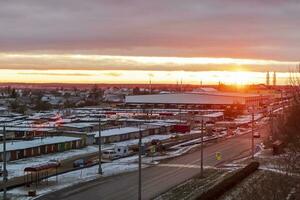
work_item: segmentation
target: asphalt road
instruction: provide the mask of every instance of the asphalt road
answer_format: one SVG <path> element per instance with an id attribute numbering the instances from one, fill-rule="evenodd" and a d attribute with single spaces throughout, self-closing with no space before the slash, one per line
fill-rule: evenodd
<path id="1" fill-rule="evenodd" d="M 55 200 L 59 199 L 68 200 L 80 200 L 84 199 L 93 200 L 116 200 L 114 199 L 123 200 L 137 199 L 138 185 L 138 171 L 133 172 L 110 177 L 102 178 L 89 182 L 77 185 L 54 192 L 38 198 L 39 199 Z M 194 166 L 200 164 L 200 151 L 195 151 L 195 152 L 184 155 L 165 162 L 156 166 L 146 168 L 142 170 L 142 199 L 151 199 L 186 180 L 191 178 L 200 172 L 200 169 Z M 215 166 L 243 155 L 250 153 L 251 143 L 250 134 L 239 136 L 215 143 L 204 148 L 204 166 Z M 215 156 L 216 152 L 220 152 L 222 156 L 222 161 L 217 161 Z M 260 141 L 256 139 L 256 143 Z"/>

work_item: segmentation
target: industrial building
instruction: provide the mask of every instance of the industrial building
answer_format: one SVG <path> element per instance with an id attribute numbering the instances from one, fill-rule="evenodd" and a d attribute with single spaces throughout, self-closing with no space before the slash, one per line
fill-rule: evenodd
<path id="1" fill-rule="evenodd" d="M 102 143 L 110 143 L 123 141 L 132 139 L 136 139 L 140 137 L 139 136 L 140 130 L 143 137 L 158 134 L 156 135 L 164 134 L 168 134 L 172 132 L 173 130 L 174 124 L 160 123 L 150 123 L 148 124 L 143 125 L 139 128 L 140 127 L 126 127 L 110 129 L 101 131 L 101 139 Z M 98 143 L 99 133 L 97 130 L 96 132 L 88 133 L 88 135 L 94 135 L 95 141 L 95 143 Z"/>
<path id="2" fill-rule="evenodd" d="M 245 107 L 252 106 L 257 106 L 265 104 L 270 100 L 270 96 L 266 95 L 245 93 L 236 93 L 214 92 L 206 92 L 201 93 L 182 93 L 162 94 L 146 95 L 142 95 L 126 96 L 125 103 L 128 105 L 151 106 L 158 106 L 168 108 L 172 108 L 172 107 L 176 108 L 180 106 L 183 107 L 190 107 L 210 109 L 214 109 L 223 108 L 230 105 L 239 104 Z"/>

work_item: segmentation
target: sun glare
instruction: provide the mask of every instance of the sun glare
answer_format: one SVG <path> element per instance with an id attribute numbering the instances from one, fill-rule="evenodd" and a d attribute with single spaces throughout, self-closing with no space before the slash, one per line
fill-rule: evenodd
<path id="1" fill-rule="evenodd" d="M 232 76 L 232 82 L 233 84 L 242 85 L 254 83 L 255 81 L 254 76 L 253 78 L 249 72 L 233 72 L 232 74 L 233 78 Z"/>

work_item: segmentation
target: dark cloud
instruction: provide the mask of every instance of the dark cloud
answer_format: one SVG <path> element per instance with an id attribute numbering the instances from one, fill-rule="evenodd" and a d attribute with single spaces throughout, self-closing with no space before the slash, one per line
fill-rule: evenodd
<path id="1" fill-rule="evenodd" d="M 0 51 L 6 52 L 19 51 L 73 52 L 124 55 L 171 56 L 200 56 L 257 58 L 283 60 L 299 60 L 300 38 L 300 2 L 295 0 L 288 1 L 280 0 L 202 0 L 154 0 L 150 1 L 128 0 L 50 0 L 46 1 L 36 0 L 12 0 L 0 2 Z"/>

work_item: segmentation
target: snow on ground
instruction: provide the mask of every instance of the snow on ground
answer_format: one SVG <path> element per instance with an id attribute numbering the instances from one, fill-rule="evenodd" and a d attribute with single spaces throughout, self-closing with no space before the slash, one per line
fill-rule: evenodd
<path id="1" fill-rule="evenodd" d="M 80 183 L 92 180 L 99 178 L 98 171 L 98 165 L 92 167 L 63 174 L 56 177 L 52 177 L 48 179 L 48 186 L 45 182 L 37 188 L 37 195 L 43 195 L 47 193 L 51 192 L 67 187 Z M 137 170 L 138 166 L 136 163 L 131 163 L 127 164 L 115 162 L 111 162 L 113 163 L 108 163 L 102 164 L 103 176 L 110 176 L 116 174 Z M 8 195 L 13 197 L 11 198 L 13 199 L 19 200 L 32 199 L 27 196 L 28 191 L 33 188 L 19 187 L 8 191 Z M 55 182 L 57 178 L 58 182 Z M 147 166 L 142 166 L 145 167 Z"/>
<path id="2" fill-rule="evenodd" d="M 196 138 L 198 139 L 189 140 L 189 141 L 178 144 L 171 147 L 171 149 L 176 149 L 183 146 L 193 145 L 193 144 L 201 142 L 201 138 Z M 208 140 L 209 137 L 205 136 L 204 135 L 203 140 L 204 142 Z"/>
<path id="3" fill-rule="evenodd" d="M 245 164 L 241 164 L 231 163 L 226 163 L 228 164 L 224 164 L 222 167 L 222 168 L 229 169 L 233 170 L 240 169 L 240 168 L 245 166 Z"/>
<path id="4" fill-rule="evenodd" d="M 48 179 L 48 186 L 44 182 L 44 186 L 39 186 L 37 191 L 38 195 L 41 195 L 67 187 L 71 186 L 75 184 L 89 181 L 97 178 L 100 176 L 97 174 L 98 170 L 98 165 L 91 167 L 66 173 L 58 176 L 58 182 L 56 182 L 56 177 L 52 177 Z M 103 176 L 109 176 L 126 172 L 134 171 L 138 169 L 138 155 L 127 157 L 116 160 L 111 163 L 102 164 Z M 150 157 L 143 156 L 142 160 L 143 168 L 160 163 L 156 161 L 179 156 L 200 145 L 201 144 L 195 144 L 195 145 L 183 147 L 175 151 L 170 152 L 167 154 L 162 156 Z M 31 188 L 19 187 L 9 191 L 8 193 L 14 197 L 11 199 L 22 200 L 26 200 L 31 198 L 26 196 L 28 191 Z"/>
<path id="5" fill-rule="evenodd" d="M 234 120 L 236 123 L 244 124 L 246 123 L 250 123 L 252 120 L 252 115 L 242 115 L 240 116 Z M 257 120 L 262 117 L 262 114 L 255 114 L 254 116 L 254 120 Z"/>
<path id="6" fill-rule="evenodd" d="M 186 153 L 192 149 L 200 146 L 202 144 L 194 144 L 194 145 L 182 147 L 179 148 L 175 151 L 169 152 L 165 155 L 152 157 L 147 157 L 143 159 L 143 163 L 147 163 L 151 164 L 156 163 L 156 164 L 158 163 L 154 161 L 158 161 L 171 158 L 177 157 Z"/>
<path id="7" fill-rule="evenodd" d="M 280 169 L 276 166 L 272 167 L 274 168 L 270 167 L 265 167 L 261 166 L 263 167 L 259 167 L 259 169 L 273 172 L 281 174 L 288 175 L 296 177 L 300 177 L 300 174 L 298 173 L 287 172 L 286 170 L 282 169 Z"/>
<path id="8" fill-rule="evenodd" d="M 147 136 L 142 138 L 142 143 L 147 143 L 152 141 L 153 140 L 163 140 L 168 139 L 172 137 L 172 134 L 167 134 L 169 135 L 153 135 Z M 140 139 L 132 139 L 134 140 L 130 140 L 114 143 L 113 144 L 121 146 L 125 146 L 134 145 L 138 144 L 139 140 Z"/>
<path id="9" fill-rule="evenodd" d="M 193 145 L 197 143 L 200 143 L 201 142 L 201 138 L 197 138 L 197 139 L 190 140 L 186 142 L 178 144 L 179 145 L 174 145 L 174 146 L 170 148 L 172 149 L 176 149 L 183 146 Z M 221 132 L 221 133 L 213 135 L 214 136 L 204 136 L 203 139 L 204 142 L 208 141 L 213 139 L 222 138 L 228 135 L 227 134 L 226 132 Z"/>

